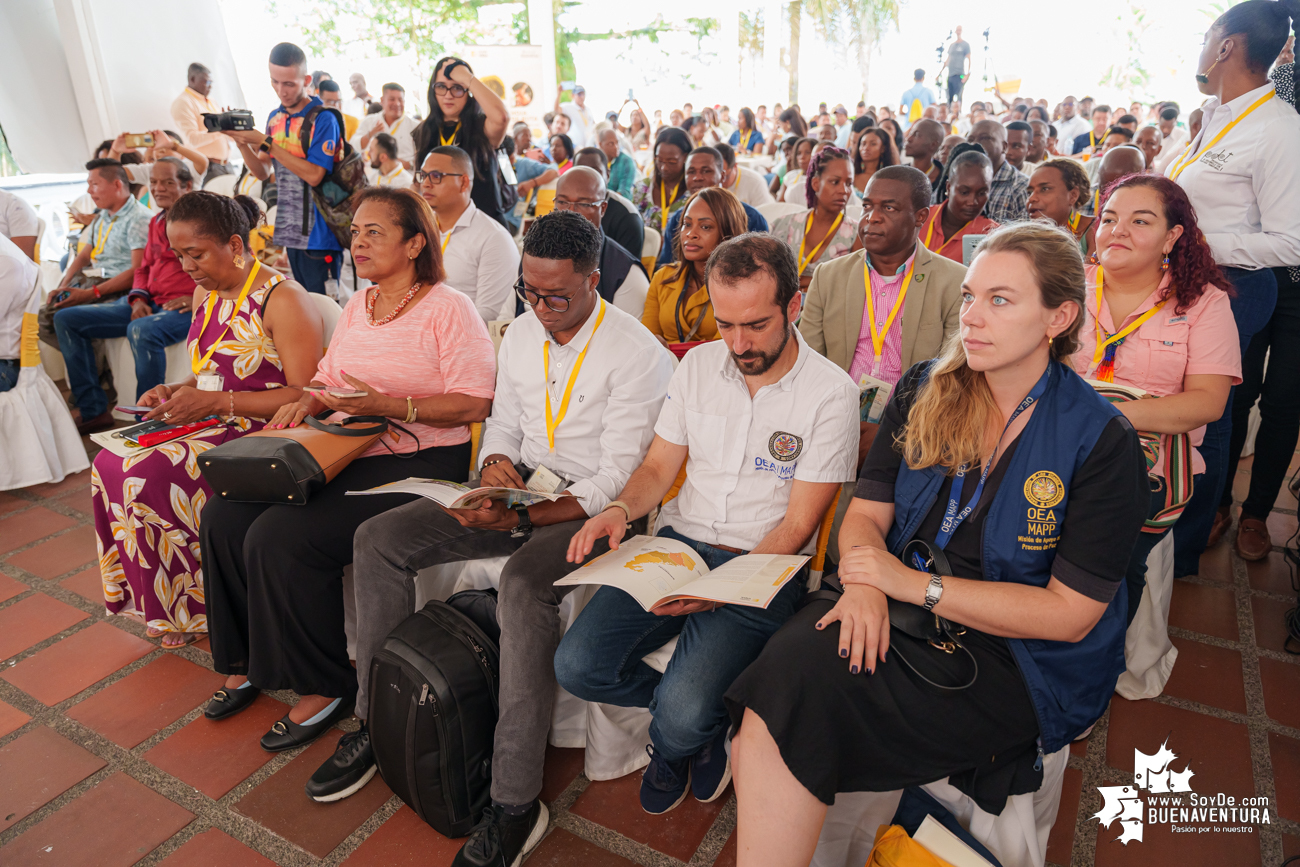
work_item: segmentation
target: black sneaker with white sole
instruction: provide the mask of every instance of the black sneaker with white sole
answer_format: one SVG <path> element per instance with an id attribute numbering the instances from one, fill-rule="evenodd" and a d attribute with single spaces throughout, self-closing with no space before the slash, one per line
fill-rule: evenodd
<path id="1" fill-rule="evenodd" d="M 355 793 L 365 786 L 376 773 L 377 768 L 367 727 L 363 720 L 359 731 L 344 734 L 337 744 L 334 754 L 321 765 L 306 784 L 306 792 L 314 800 L 320 802 L 330 802 L 343 799 Z"/>
<path id="2" fill-rule="evenodd" d="M 518 867 L 525 855 L 539 843 L 546 833 L 549 817 L 547 807 L 537 799 L 525 814 L 518 816 L 508 816 L 502 806 L 491 804 L 452 863 L 452 867 Z"/>

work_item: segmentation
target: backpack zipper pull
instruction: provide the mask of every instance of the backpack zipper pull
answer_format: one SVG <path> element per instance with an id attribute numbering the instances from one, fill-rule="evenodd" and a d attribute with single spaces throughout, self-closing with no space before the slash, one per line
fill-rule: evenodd
<path id="1" fill-rule="evenodd" d="M 1037 758 L 1033 768 L 1035 772 L 1042 772 L 1044 765 L 1044 753 L 1041 739 L 1039 737 L 1037 747 Z"/>
<path id="2" fill-rule="evenodd" d="M 427 683 L 422 686 L 422 690 L 420 694 L 419 705 L 424 706 L 428 697 L 429 687 Z"/>

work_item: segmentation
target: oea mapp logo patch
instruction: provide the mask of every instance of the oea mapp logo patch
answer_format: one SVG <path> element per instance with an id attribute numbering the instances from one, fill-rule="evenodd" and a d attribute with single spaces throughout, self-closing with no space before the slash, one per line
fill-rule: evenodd
<path id="1" fill-rule="evenodd" d="M 802 451 L 803 443 L 802 438 L 790 433 L 778 431 L 769 439 L 769 451 L 773 458 L 779 461 L 787 462 L 795 460 Z"/>
<path id="2" fill-rule="evenodd" d="M 1024 495 L 1030 503 L 1040 508 L 1050 508 L 1060 503 L 1064 497 L 1064 488 L 1061 479 L 1054 473 L 1050 471 L 1039 471 L 1030 476 L 1027 480 L 1024 487 Z"/>

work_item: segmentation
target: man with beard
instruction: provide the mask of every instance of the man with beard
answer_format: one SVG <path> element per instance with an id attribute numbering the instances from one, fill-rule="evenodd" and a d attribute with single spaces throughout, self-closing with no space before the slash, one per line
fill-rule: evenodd
<path id="1" fill-rule="evenodd" d="M 401 188 L 411 188 L 414 183 L 414 177 L 397 158 L 398 144 L 395 138 L 387 133 L 380 133 L 372 141 L 370 148 L 370 168 L 377 172 L 374 180 L 377 186 L 391 186 Z"/>
<path id="2" fill-rule="evenodd" d="M 720 244 L 710 257 L 707 281 L 721 338 L 687 352 L 671 379 L 648 453 L 615 500 L 588 521 L 569 543 L 568 561 L 579 563 L 608 538 L 613 546 L 625 537 L 627 523 L 648 514 L 671 488 L 684 461 L 687 475 L 678 495 L 661 508 L 657 534 L 687 543 L 711 570 L 742 554 L 812 554 L 818 526 L 840 485 L 854 477 L 858 391 L 846 374 L 809 347 L 793 324 L 800 314 L 799 271 L 791 248 L 768 234 L 747 233 Z M 731 776 L 725 742 L 729 727 L 723 695 L 735 677 L 756 658 L 769 637 L 790 617 L 804 589 L 802 573 L 792 578 L 764 608 L 686 600 L 647 610 L 617 587 L 600 587 L 559 645 L 554 665 L 559 684 L 581 699 L 652 709 L 650 761 L 640 785 L 643 810 L 660 815 L 680 804 L 689 790 L 703 803 L 723 795 Z M 640 660 L 678 634 L 682 638 L 663 675 Z"/>

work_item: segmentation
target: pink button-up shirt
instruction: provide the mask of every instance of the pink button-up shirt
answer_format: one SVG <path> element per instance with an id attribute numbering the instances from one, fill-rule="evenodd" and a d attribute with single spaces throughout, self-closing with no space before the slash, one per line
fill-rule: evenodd
<path id="1" fill-rule="evenodd" d="M 1185 312 L 1177 312 L 1175 299 L 1171 297 L 1164 307 L 1124 340 L 1116 350 L 1114 362 L 1114 383 L 1142 389 L 1156 396 L 1167 396 L 1184 392 L 1184 378 L 1189 375 L 1229 375 L 1234 385 L 1241 383 L 1241 356 L 1238 333 L 1227 294 L 1213 285 L 1207 285 L 1199 299 Z M 1086 270 L 1087 280 L 1086 310 L 1080 336 L 1081 348 L 1071 358 L 1075 371 L 1087 378 L 1094 378 L 1093 358 L 1098 339 L 1097 326 L 1098 318 L 1107 334 L 1112 334 L 1153 307 L 1171 279 L 1167 273 L 1157 290 L 1120 324 L 1113 321 L 1108 304 L 1102 304 L 1099 312 L 1096 295 L 1096 265 L 1089 265 Z M 1200 452 L 1193 448 L 1193 473 L 1203 473 L 1206 467 Z M 1195 447 L 1202 443 L 1205 430 L 1203 426 L 1190 432 L 1190 442 Z M 1152 470 L 1163 476 L 1163 459 Z"/>
<path id="2" fill-rule="evenodd" d="M 869 253 L 865 256 L 871 289 L 871 305 L 864 304 L 863 316 L 857 345 L 848 372 L 856 384 L 862 374 L 872 374 L 875 359 L 871 328 L 871 317 L 874 312 L 877 333 L 884 333 L 880 373 L 876 377 L 894 385 L 901 377 L 901 354 L 902 340 L 901 327 L 906 299 L 886 333 L 885 325 L 901 290 L 904 277 L 914 261 L 915 254 L 906 261 L 894 276 L 884 276 L 871 266 Z"/>

